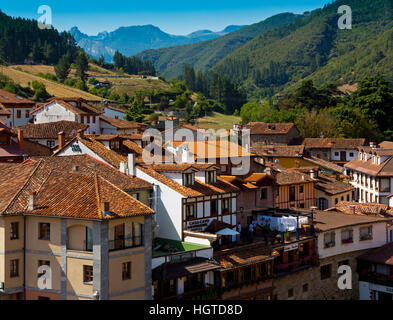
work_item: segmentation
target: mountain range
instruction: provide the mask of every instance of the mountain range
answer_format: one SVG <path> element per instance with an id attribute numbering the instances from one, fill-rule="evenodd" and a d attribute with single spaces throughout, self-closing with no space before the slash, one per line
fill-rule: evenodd
<path id="1" fill-rule="evenodd" d="M 303 79 L 312 79 L 318 84 L 333 82 L 349 84 L 355 83 L 365 75 L 381 73 L 389 80 L 393 80 L 393 2 L 389 0 L 339 0 L 304 15 L 284 14 L 272 17 L 254 25 L 249 26 L 219 38 L 194 44 L 177 47 L 148 50 L 138 54 L 137 57 L 152 61 L 158 71 L 167 78 L 181 75 L 185 64 L 193 65 L 196 70 L 209 71 L 224 75 L 244 88 L 250 93 L 257 96 L 271 95 L 291 88 Z M 338 26 L 338 19 L 343 15 L 337 13 L 340 5 L 349 5 L 352 9 L 352 29 L 341 30 Z"/>
<path id="2" fill-rule="evenodd" d="M 166 47 L 195 43 L 220 37 L 240 29 L 244 26 L 237 26 L 233 25 L 226 27 L 223 31 L 216 32 L 209 30 L 199 30 L 185 36 L 173 35 L 166 33 L 156 26 L 150 25 L 145 25 L 141 26 L 137 26 L 121 27 L 112 32 L 101 32 L 96 36 L 90 36 L 81 32 L 77 27 L 73 27 L 70 31 L 71 35 L 75 38 L 77 44 L 93 57 L 99 58 L 102 54 L 107 61 L 111 61 L 114 54 L 117 50 L 125 56 L 130 56 L 147 49 L 156 49 Z"/>

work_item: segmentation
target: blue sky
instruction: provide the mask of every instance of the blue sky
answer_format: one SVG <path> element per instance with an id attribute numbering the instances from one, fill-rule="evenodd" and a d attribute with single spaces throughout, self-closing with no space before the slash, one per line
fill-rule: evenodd
<path id="1" fill-rule="evenodd" d="M 202 29 L 209 29 L 215 31 L 221 30 L 228 25 L 245 25 L 258 22 L 277 13 L 286 12 L 302 13 L 305 11 L 312 10 L 332 1 L 324 0 L 198 0 L 194 1 L 180 0 L 108 0 L 104 1 L 78 0 L 20 0 L 16 1 L 6 0 L 1 0 L 0 9 L 8 15 L 39 19 L 38 6 L 49 5 L 52 10 L 52 20 L 54 27 L 60 30 L 67 30 L 76 25 L 83 32 L 93 36 L 102 31 L 112 31 L 121 26 L 153 24 L 159 27 L 166 32 L 179 35 L 186 34 Z"/>

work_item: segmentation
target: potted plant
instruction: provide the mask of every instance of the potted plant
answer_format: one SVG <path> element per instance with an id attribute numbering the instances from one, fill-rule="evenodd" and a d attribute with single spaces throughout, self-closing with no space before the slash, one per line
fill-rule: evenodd
<path id="1" fill-rule="evenodd" d="M 290 239 L 290 233 L 288 227 L 285 232 L 285 241 L 289 241 Z"/>

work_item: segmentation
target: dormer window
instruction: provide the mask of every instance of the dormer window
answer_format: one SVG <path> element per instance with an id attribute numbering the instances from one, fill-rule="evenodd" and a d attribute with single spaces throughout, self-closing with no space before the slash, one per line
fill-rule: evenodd
<path id="1" fill-rule="evenodd" d="M 183 185 L 186 186 L 190 186 L 194 184 L 194 173 L 184 173 L 183 176 Z"/>
<path id="2" fill-rule="evenodd" d="M 216 172 L 215 170 L 213 171 L 207 171 L 206 174 L 206 183 L 208 184 L 212 184 L 216 183 Z"/>

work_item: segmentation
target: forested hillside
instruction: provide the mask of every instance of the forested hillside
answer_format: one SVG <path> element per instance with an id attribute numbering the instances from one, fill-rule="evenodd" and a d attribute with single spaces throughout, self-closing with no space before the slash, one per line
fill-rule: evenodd
<path id="1" fill-rule="evenodd" d="M 393 4 L 391 0 L 340 0 L 313 12 L 308 17 L 297 20 L 291 24 L 265 33 L 253 39 L 220 61 L 211 70 L 224 75 L 244 86 L 248 91 L 260 96 L 275 94 L 302 79 L 312 78 L 318 84 L 334 81 L 341 81 L 345 84 L 360 80 L 364 75 L 382 73 L 390 80 L 393 76 L 393 71 L 391 67 L 393 60 Z M 337 25 L 339 15 L 336 11 L 340 5 L 350 5 L 353 12 L 353 30 L 340 30 Z"/>
<path id="2" fill-rule="evenodd" d="M 67 54 L 72 57 L 75 57 L 77 50 L 76 44 L 72 36 L 68 33 L 64 32 L 60 33 L 54 29 L 49 29 L 41 30 L 38 26 L 37 21 L 19 18 L 12 18 L 0 11 L 0 57 L 8 63 L 21 64 L 27 61 L 39 64 L 53 64 L 57 63 L 61 56 Z"/>
<path id="3" fill-rule="evenodd" d="M 159 72 L 167 78 L 176 77 L 182 74 L 185 65 L 193 65 L 196 70 L 204 71 L 214 66 L 219 61 L 238 48 L 258 35 L 274 28 L 286 25 L 292 22 L 301 16 L 290 13 L 285 13 L 276 15 L 263 21 L 246 27 L 219 38 L 194 44 L 164 48 L 156 50 L 146 50 L 136 56 L 145 60 L 151 60 Z"/>

